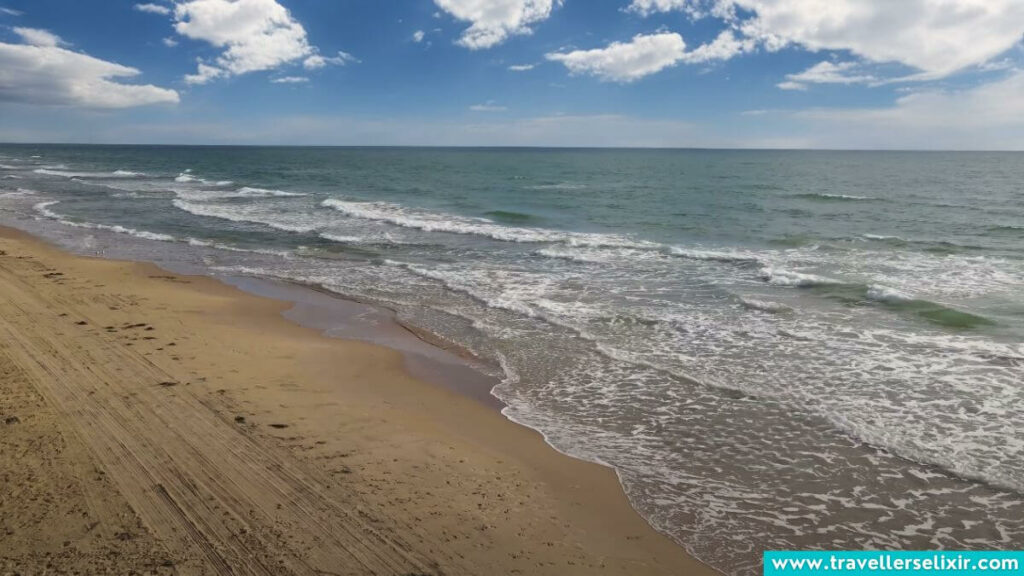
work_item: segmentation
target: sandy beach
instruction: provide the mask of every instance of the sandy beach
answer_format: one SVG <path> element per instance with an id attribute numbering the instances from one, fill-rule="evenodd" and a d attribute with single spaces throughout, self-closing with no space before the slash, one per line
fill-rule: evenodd
<path id="1" fill-rule="evenodd" d="M 4 229 L 0 234 L 0 563 L 3 573 L 131 574 L 711 574 L 711 570 L 687 556 L 680 547 L 651 528 L 629 505 L 613 470 L 556 453 L 536 432 L 514 424 L 480 401 L 410 376 L 399 352 L 372 344 L 325 337 L 282 317 L 290 304 L 251 295 L 208 278 L 176 276 L 151 265 L 71 256 L 14 230 Z"/>

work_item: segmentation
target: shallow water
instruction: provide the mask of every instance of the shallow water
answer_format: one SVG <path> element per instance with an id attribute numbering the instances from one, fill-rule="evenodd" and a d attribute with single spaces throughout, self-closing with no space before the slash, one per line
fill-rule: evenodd
<path id="1" fill-rule="evenodd" d="M 402 320 L 474 351 L 504 380 L 493 392 L 507 404 L 507 416 L 538 429 L 560 450 L 615 466 L 634 505 L 654 524 L 706 561 L 728 573 L 755 573 L 764 548 L 1024 548 L 1024 230 L 1024 154 L 940 153 L 502 150 L 156 147 L 0 146 L 0 213 L 4 220 L 49 236 L 77 250 L 192 265 L 221 276 L 245 274 L 299 281 L 395 309 Z"/>

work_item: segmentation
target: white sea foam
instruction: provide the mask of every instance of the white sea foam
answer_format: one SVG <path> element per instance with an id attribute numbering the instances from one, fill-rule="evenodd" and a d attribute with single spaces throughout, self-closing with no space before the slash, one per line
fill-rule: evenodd
<path id="1" fill-rule="evenodd" d="M 587 185 L 567 182 L 561 182 L 563 183 L 551 184 L 535 185 L 525 186 L 526 189 L 537 190 L 576 190 L 585 189 Z"/>
<path id="2" fill-rule="evenodd" d="M 307 195 L 303 193 L 291 192 L 279 190 L 259 188 L 255 187 L 242 187 L 235 192 L 241 196 L 262 197 L 300 197 Z"/>
<path id="3" fill-rule="evenodd" d="M 174 190 L 176 196 L 182 199 L 195 202 L 212 201 L 225 199 L 244 198 L 296 197 L 302 197 L 306 194 L 258 188 L 248 187 L 243 187 L 237 190 Z"/>
<path id="4" fill-rule="evenodd" d="M 762 256 L 755 253 L 738 250 L 727 250 L 729 251 L 684 248 L 675 246 L 669 247 L 669 253 L 673 255 L 685 258 L 698 260 L 724 262 L 729 263 L 762 263 Z"/>
<path id="5" fill-rule="evenodd" d="M 853 195 L 829 193 L 808 193 L 804 194 L 797 194 L 796 197 L 811 198 L 817 198 L 825 200 L 861 201 L 874 200 L 874 198 L 858 195 Z"/>
<path id="6" fill-rule="evenodd" d="M 178 198 L 172 200 L 172 204 L 179 209 L 195 215 L 216 218 L 235 222 L 263 224 L 279 230 L 296 233 L 305 233 L 312 232 L 321 227 L 322 223 L 316 221 L 303 213 L 274 210 L 264 210 L 260 207 L 248 206 L 221 205 L 191 202 Z"/>
<path id="7" fill-rule="evenodd" d="M 99 179 L 106 178 L 135 178 L 145 175 L 142 173 L 121 170 L 117 170 L 112 172 L 98 172 L 70 171 L 58 169 L 44 168 L 39 168 L 32 171 L 35 173 L 43 175 L 56 176 L 68 178 L 95 178 Z"/>
<path id="8" fill-rule="evenodd" d="M 229 186 L 233 184 L 233 182 L 229 180 L 217 181 L 213 181 L 198 177 L 193 174 L 191 169 L 186 169 L 173 179 L 178 183 L 198 183 L 219 187 Z"/>
<path id="9" fill-rule="evenodd" d="M 332 199 L 323 200 L 322 206 L 334 209 L 350 217 L 384 222 L 397 226 L 433 232 L 483 236 L 502 241 L 524 243 L 564 242 L 575 246 L 641 246 L 654 244 L 639 242 L 619 235 L 566 232 L 547 229 L 503 226 L 485 218 L 467 217 L 412 208 L 386 202 L 361 202 Z"/>
<path id="10" fill-rule="evenodd" d="M 17 190 L 0 192 L 0 197 L 8 198 L 30 196 L 34 195 L 37 193 L 34 191 L 22 188 L 18 188 Z"/>
<path id="11" fill-rule="evenodd" d="M 78 222 L 69 220 L 64 216 L 49 209 L 49 207 L 61 203 L 58 201 L 46 201 L 38 203 L 33 206 L 34 210 L 43 216 L 56 221 L 63 225 L 79 228 L 97 230 L 101 230 L 124 234 L 148 240 L 171 242 L 176 241 L 174 236 L 126 227 L 118 225 L 111 225 L 87 222 Z"/>
<path id="12" fill-rule="evenodd" d="M 357 236 L 342 235 L 327 233 L 321 233 L 320 237 L 330 241 L 348 244 L 364 242 L 364 238 Z"/>
<path id="13" fill-rule="evenodd" d="M 288 258 L 292 256 L 292 252 L 285 250 L 264 249 L 256 248 L 244 248 L 192 237 L 190 237 L 185 240 L 189 245 L 197 247 L 210 248 L 232 252 L 260 254 L 266 255 L 277 256 L 284 258 Z"/>
<path id="14" fill-rule="evenodd" d="M 742 305 L 749 309 L 771 313 L 776 313 L 789 312 L 793 308 L 781 303 L 748 297 L 740 297 L 739 299 Z"/>
<path id="15" fill-rule="evenodd" d="M 880 302 L 899 303 L 911 302 L 915 299 L 910 295 L 896 289 L 881 285 L 875 284 L 868 287 L 866 294 L 868 299 Z"/>
<path id="16" fill-rule="evenodd" d="M 779 268 L 765 267 L 760 272 L 760 277 L 770 284 L 781 286 L 800 287 L 809 287 L 841 284 L 841 282 L 837 280 L 813 274 L 797 272 Z"/>

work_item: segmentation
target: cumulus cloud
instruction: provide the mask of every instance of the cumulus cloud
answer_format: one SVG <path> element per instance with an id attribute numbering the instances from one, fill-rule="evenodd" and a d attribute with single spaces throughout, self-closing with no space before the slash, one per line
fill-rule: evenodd
<path id="1" fill-rule="evenodd" d="M 676 64 L 684 58 L 686 44 L 679 34 L 666 32 L 647 35 L 639 34 L 628 42 L 613 42 L 606 47 L 587 50 L 579 50 L 563 53 L 550 53 L 545 56 L 549 60 L 559 62 L 566 66 L 571 73 L 593 75 L 608 81 L 631 82 Z"/>
<path id="2" fill-rule="evenodd" d="M 419 43 L 423 41 L 425 37 L 425 32 L 422 30 L 418 30 L 413 33 L 412 38 L 413 43 Z"/>
<path id="3" fill-rule="evenodd" d="M 196 73 L 187 75 L 183 78 L 187 85 L 199 85 L 206 84 L 216 79 L 230 75 L 226 71 L 215 66 L 208 65 L 200 61 L 197 64 L 197 69 Z"/>
<path id="4" fill-rule="evenodd" d="M 668 32 L 634 36 L 629 42 L 614 42 L 603 48 L 546 54 L 548 60 L 561 62 L 571 73 L 593 75 L 603 80 L 626 83 L 634 81 L 680 63 L 696 64 L 728 59 L 753 47 L 752 41 L 737 39 L 731 31 L 725 30 L 713 41 L 688 52 L 685 41 L 678 33 Z"/>
<path id="5" fill-rule="evenodd" d="M 712 42 L 702 45 L 692 51 L 685 54 L 684 59 L 687 63 L 694 64 L 705 63 L 718 60 L 727 60 L 742 53 L 752 51 L 755 46 L 755 42 L 747 38 L 737 38 L 731 30 L 724 30 Z"/>
<path id="6" fill-rule="evenodd" d="M 178 41 L 175 39 L 171 37 L 166 37 L 162 39 L 162 42 L 165 46 L 170 47 L 176 47 L 178 45 Z"/>
<path id="7" fill-rule="evenodd" d="M 125 108 L 153 104 L 176 103 L 180 100 L 176 91 L 151 85 L 123 84 L 118 79 L 135 77 L 141 73 L 137 69 L 106 61 L 81 53 L 68 50 L 62 47 L 64 43 L 58 36 L 42 30 L 19 28 L 14 31 L 25 40 L 23 44 L 0 43 L 0 101 L 59 106 L 73 106 L 91 108 Z"/>
<path id="8" fill-rule="evenodd" d="M 23 43 L 34 46 L 47 47 L 55 47 L 63 44 L 63 41 L 56 35 L 46 30 L 22 27 L 16 27 L 12 29 L 22 39 Z"/>
<path id="9" fill-rule="evenodd" d="M 172 10 L 168 7 L 163 5 L 151 3 L 143 3 L 139 4 L 135 4 L 134 9 L 138 11 L 162 15 L 169 15 Z"/>
<path id="10" fill-rule="evenodd" d="M 533 64 L 521 64 L 517 65 L 509 65 L 508 70 L 516 72 L 523 72 L 531 70 L 536 66 Z"/>
<path id="11" fill-rule="evenodd" d="M 185 76 L 185 81 L 190 84 L 204 84 L 216 79 L 260 71 L 273 70 L 286 65 L 299 64 L 309 70 L 359 61 L 351 55 L 340 51 L 334 56 L 323 56 L 317 47 L 310 44 L 305 28 L 276 0 L 178 0 L 173 7 L 174 29 L 180 36 L 207 43 L 222 50 L 215 59 L 198 62 L 196 73 Z"/>
<path id="12" fill-rule="evenodd" d="M 532 33 L 531 26 L 547 19 L 554 8 L 561 5 L 562 0 L 434 0 L 438 7 L 460 21 L 470 22 L 470 27 L 464 31 L 457 43 L 472 50 L 490 48 L 503 42 L 511 36 Z"/>
<path id="13" fill-rule="evenodd" d="M 284 64 L 313 56 L 314 51 L 301 24 L 292 18 L 288 10 L 273 0 L 190 0 L 176 5 L 174 10 L 175 28 L 178 34 L 194 40 L 203 41 L 224 50 L 216 60 L 216 65 L 222 72 L 218 74 L 200 71 L 193 75 L 195 80 L 273 69 Z"/>
<path id="14" fill-rule="evenodd" d="M 888 0 L 633 0 L 628 9 L 643 15 L 672 10 L 682 10 L 696 17 L 715 16 L 772 51 L 793 43 L 810 50 L 845 50 L 872 62 L 896 62 L 919 70 L 929 78 L 940 78 L 970 66 L 980 65 L 1005 52 L 1020 41 L 1024 32 L 1024 4 L 1018 0 L 911 0 L 899 2 Z"/>
<path id="15" fill-rule="evenodd" d="M 806 90 L 808 84 L 840 84 L 847 85 L 852 84 L 877 82 L 876 78 L 872 75 L 859 72 L 861 65 L 855 62 L 839 62 L 823 61 L 799 73 L 786 75 L 787 80 L 777 85 L 780 89 L 791 90 Z"/>
<path id="16" fill-rule="evenodd" d="M 309 83 L 309 77 L 295 76 L 287 76 L 285 77 L 275 78 L 271 80 L 272 83 L 281 84 L 290 84 Z"/>

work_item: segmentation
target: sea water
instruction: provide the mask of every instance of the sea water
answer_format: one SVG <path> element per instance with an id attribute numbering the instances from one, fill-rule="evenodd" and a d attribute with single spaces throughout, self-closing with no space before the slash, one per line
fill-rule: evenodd
<path id="1" fill-rule="evenodd" d="M 507 404 L 506 416 L 540 431 L 557 450 L 614 467 L 633 505 L 654 525 L 701 559 L 728 574 L 757 574 L 763 548 L 1024 549 L 1024 154 L 778 151 L 0 146 L 0 220 L 52 238 L 77 251 L 192 265 L 214 275 L 253 275 L 301 282 L 394 309 L 402 320 L 473 351 L 502 381 L 492 392 Z"/>

